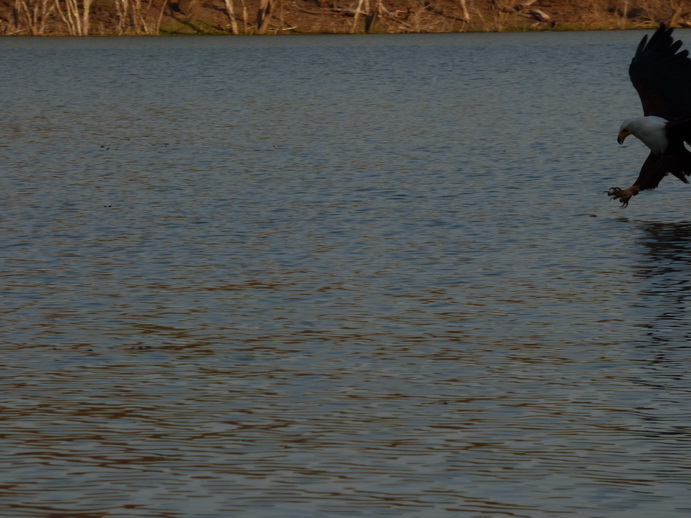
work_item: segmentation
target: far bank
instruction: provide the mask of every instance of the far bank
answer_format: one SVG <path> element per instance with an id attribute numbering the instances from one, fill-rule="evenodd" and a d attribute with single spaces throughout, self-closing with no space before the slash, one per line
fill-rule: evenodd
<path id="1" fill-rule="evenodd" d="M 691 3 L 677 0 L 0 0 L 0 35 L 127 35 L 228 34 L 240 35 L 283 34 L 414 33 L 483 32 L 558 30 L 603 30 L 649 28 L 665 23 L 674 27 L 691 27 Z"/>

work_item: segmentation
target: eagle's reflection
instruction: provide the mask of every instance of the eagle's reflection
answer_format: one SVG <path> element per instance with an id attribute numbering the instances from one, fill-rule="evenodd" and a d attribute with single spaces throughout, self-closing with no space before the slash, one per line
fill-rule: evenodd
<path id="1" fill-rule="evenodd" d="M 648 372 L 654 369 L 655 375 L 636 377 L 636 382 L 651 387 L 664 390 L 669 398 L 674 398 L 673 393 L 682 392 L 687 398 L 691 391 L 689 361 L 691 353 L 691 313 L 687 313 L 691 306 L 691 242 L 691 222 L 639 222 L 635 224 L 639 231 L 637 242 L 642 252 L 636 269 L 640 282 L 639 300 L 641 305 L 640 309 L 645 316 L 637 325 L 644 328 L 648 339 L 641 344 L 637 358 Z"/>
<path id="2" fill-rule="evenodd" d="M 641 301 L 653 309 L 654 318 L 646 324 L 653 330 L 657 329 L 659 333 L 654 334 L 660 338 L 666 334 L 663 330 L 674 327 L 676 338 L 691 339 L 691 328 L 688 324 L 686 311 L 691 302 L 691 229 L 691 222 L 674 223 L 670 222 L 641 222 L 637 224 L 640 231 L 638 241 L 642 252 L 641 261 L 635 269 L 641 280 Z"/>
<path id="3" fill-rule="evenodd" d="M 646 252 L 644 259 L 648 264 L 644 266 L 642 273 L 652 279 L 672 273 L 691 273 L 691 222 L 642 222 L 637 224 L 641 231 L 640 243 Z M 676 286 L 678 281 L 684 281 L 684 285 L 689 280 L 688 276 L 684 275 L 674 279 L 672 284 Z M 667 283 L 663 282 L 664 287 L 671 287 Z"/>

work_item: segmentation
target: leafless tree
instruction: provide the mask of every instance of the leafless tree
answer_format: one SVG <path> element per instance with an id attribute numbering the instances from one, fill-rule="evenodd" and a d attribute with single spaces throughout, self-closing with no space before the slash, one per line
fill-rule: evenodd
<path id="1" fill-rule="evenodd" d="M 46 24 L 50 15 L 53 11 L 55 7 L 54 0 L 15 0 L 14 11 L 19 26 L 25 26 L 27 31 L 34 36 L 44 35 Z"/>
<path id="2" fill-rule="evenodd" d="M 232 34 L 239 34 L 239 31 L 236 17 L 235 12 L 234 4 L 233 0 L 224 0 L 227 15 L 228 15 L 230 23 L 231 31 Z"/>
<path id="3" fill-rule="evenodd" d="M 89 26 L 91 5 L 93 0 L 82 0 L 81 9 L 78 0 L 55 0 L 55 6 L 61 18 L 67 27 L 69 34 L 76 36 L 87 36 L 89 33 Z"/>
<path id="4" fill-rule="evenodd" d="M 503 31 L 509 16 L 515 3 L 515 0 L 491 0 L 489 4 L 490 10 L 493 20 L 493 30 L 498 31 Z"/>
<path id="5" fill-rule="evenodd" d="M 257 25 L 256 34 L 266 34 L 272 17 L 275 6 L 275 0 L 260 0 L 257 15 Z"/>
<path id="6" fill-rule="evenodd" d="M 163 15 L 165 10 L 168 5 L 169 0 L 164 0 L 162 3 L 160 10 L 156 19 L 155 20 L 155 28 L 154 26 L 155 32 L 152 33 L 158 34 L 160 33 L 160 29 L 163 18 Z"/>
<path id="7" fill-rule="evenodd" d="M 118 34 L 124 34 L 129 33 L 138 34 L 155 35 L 160 32 L 160 27 L 164 11 L 169 1 L 165 0 L 158 11 L 154 11 L 153 0 L 149 0 L 145 5 L 141 0 L 115 0 L 116 11 L 118 18 Z"/>
<path id="8" fill-rule="evenodd" d="M 370 33 L 374 32 L 377 21 L 383 10 L 382 0 L 359 0 L 354 15 L 353 25 L 351 29 L 351 33 L 354 33 L 357 29 L 360 15 L 362 15 L 364 19 L 364 29 L 366 33 Z"/>
<path id="9" fill-rule="evenodd" d="M 365 32 L 369 34 L 374 32 L 376 24 L 382 12 L 383 3 L 382 0 L 372 0 L 371 6 L 369 12 L 369 14 L 365 16 Z"/>
<path id="10" fill-rule="evenodd" d="M 118 35 L 123 35 L 126 31 L 129 24 L 130 16 L 130 0 L 115 0 L 115 4 L 118 21 Z"/>
<path id="11" fill-rule="evenodd" d="M 687 25 L 686 17 L 691 16 L 691 2 L 688 0 L 639 0 L 638 4 L 643 14 L 645 21 L 654 26 L 662 22 L 674 27 Z M 626 1 L 624 6 L 628 7 Z"/>
<path id="12" fill-rule="evenodd" d="M 467 5 L 467 0 L 459 0 L 463 20 L 466 24 L 470 22 L 470 14 Z"/>

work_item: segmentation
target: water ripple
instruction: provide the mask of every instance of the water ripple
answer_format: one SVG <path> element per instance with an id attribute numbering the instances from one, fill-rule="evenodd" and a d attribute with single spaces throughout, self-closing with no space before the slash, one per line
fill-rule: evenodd
<path id="1" fill-rule="evenodd" d="M 623 212 L 596 195 L 637 162 L 633 148 L 623 157 L 607 138 L 626 110 L 637 106 L 635 92 L 623 97 L 612 67 L 630 50 L 630 33 L 344 37 L 343 38 L 61 39 L 45 49 L 43 39 L 5 41 L 0 92 L 6 102 L 1 148 L 6 172 L 0 180 L 2 248 L 2 437 L 0 514 L 15 517 L 132 517 L 477 516 L 688 516 L 689 385 L 686 276 L 691 247 L 688 222 L 678 221 L 684 199 L 662 187 Z"/>

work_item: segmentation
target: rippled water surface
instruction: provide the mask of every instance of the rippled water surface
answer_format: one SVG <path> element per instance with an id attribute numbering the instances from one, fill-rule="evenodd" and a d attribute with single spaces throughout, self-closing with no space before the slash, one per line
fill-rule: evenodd
<path id="1" fill-rule="evenodd" d="M 620 121 L 641 111 L 625 69 L 642 32 L 613 33 L 481 34 L 346 37 L 9 39 L 0 40 L 1 355 L 0 516 L 7 517 L 287 518 L 357 516 L 668 517 L 691 514 L 691 375 L 690 371 L 691 189 L 672 178 L 622 209 L 601 193 L 611 185 L 629 186 L 646 154 L 640 142 L 619 149 L 615 140 Z"/>

